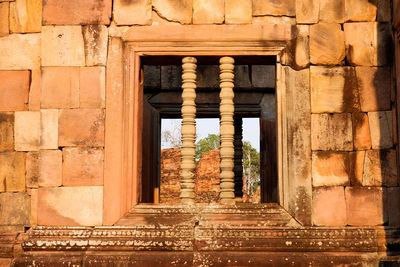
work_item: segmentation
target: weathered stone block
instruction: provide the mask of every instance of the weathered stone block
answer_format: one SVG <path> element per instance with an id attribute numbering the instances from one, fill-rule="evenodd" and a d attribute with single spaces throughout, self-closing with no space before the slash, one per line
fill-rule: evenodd
<path id="1" fill-rule="evenodd" d="M 59 146 L 76 146 L 83 145 L 93 147 L 99 147 L 104 146 L 104 111 L 101 109 L 65 109 L 60 111 L 59 116 Z"/>
<path id="2" fill-rule="evenodd" d="M 0 70 L 16 70 L 37 69 L 40 67 L 41 41 L 41 34 L 13 34 L 6 37 L 0 38 Z"/>
<path id="3" fill-rule="evenodd" d="M 161 89 L 173 89 L 180 88 L 182 84 L 182 80 L 181 78 L 182 72 L 182 68 L 179 66 L 161 66 Z"/>
<path id="4" fill-rule="evenodd" d="M 319 11 L 320 7 L 319 6 L 320 2 L 319 1 L 311 0 L 296 0 L 296 22 L 300 24 L 313 24 L 318 22 L 319 20 Z"/>
<path id="5" fill-rule="evenodd" d="M 349 151 L 353 150 L 353 142 L 352 129 L 351 114 L 347 113 L 342 114 L 311 114 L 312 150 L 334 150 Z"/>
<path id="6" fill-rule="evenodd" d="M 107 50 L 108 40 L 108 27 L 101 25 L 88 25 L 83 27 L 83 32 L 84 46 L 86 66 L 106 65 Z"/>
<path id="7" fill-rule="evenodd" d="M 29 216 L 30 212 L 30 201 L 29 196 L 25 193 L 22 192 L 18 193 L 0 193 L 0 225 L 18 225 L 29 226 L 30 224 Z M 12 203 L 12 205 L 9 204 Z"/>
<path id="8" fill-rule="evenodd" d="M 364 168 L 363 181 L 363 186 L 397 186 L 398 183 L 397 178 L 396 150 L 367 150 L 366 153 Z"/>
<path id="9" fill-rule="evenodd" d="M 268 15 L 279 16 L 295 16 L 296 14 L 295 7 L 296 9 L 295 0 L 285 0 L 281 1 L 267 0 L 253 0 L 253 15 L 256 16 Z"/>
<path id="10" fill-rule="evenodd" d="M 54 187 L 62 185 L 62 152 L 59 150 L 41 150 L 39 153 L 39 178 L 38 183 L 40 187 Z"/>
<path id="11" fill-rule="evenodd" d="M 374 21 L 376 20 L 377 12 L 377 1 L 379 0 L 345 0 L 345 21 Z"/>
<path id="12" fill-rule="evenodd" d="M 30 76 L 30 71 L 0 71 L 0 111 L 21 111 L 27 109 L 28 96 L 29 92 Z"/>
<path id="13" fill-rule="evenodd" d="M 15 150 L 20 151 L 38 151 L 40 144 L 40 127 L 41 129 L 40 120 L 40 111 L 22 111 L 20 112 L 15 112 L 15 125 L 14 129 L 15 143 Z"/>
<path id="14" fill-rule="evenodd" d="M 386 205 L 386 201 L 385 196 L 386 192 L 386 188 L 370 187 L 346 187 L 345 191 L 345 195 L 347 211 L 347 223 L 352 226 L 368 226 L 381 225 L 387 222 L 386 212 L 384 208 Z"/>
<path id="15" fill-rule="evenodd" d="M 310 59 L 311 63 L 315 64 L 326 65 L 335 65 L 339 64 L 344 60 L 345 56 L 345 36 L 340 24 L 326 23 L 318 23 L 320 24 L 310 25 Z"/>
<path id="16" fill-rule="evenodd" d="M 296 24 L 296 20 L 294 17 L 280 16 L 257 16 L 252 18 L 252 24 L 290 24 L 294 25 Z"/>
<path id="17" fill-rule="evenodd" d="M 377 10 L 378 8 L 377 15 L 377 21 L 382 22 L 390 22 L 392 17 L 392 10 L 397 11 L 396 7 L 395 5 L 392 9 L 391 4 L 391 0 L 377 0 Z"/>
<path id="18" fill-rule="evenodd" d="M 225 24 L 250 24 L 252 21 L 252 0 L 228 0 L 230 1 L 225 1 Z"/>
<path id="19" fill-rule="evenodd" d="M 41 125 L 40 148 L 42 149 L 57 149 L 58 147 L 58 110 L 56 109 L 43 109 L 40 111 L 41 117 Z"/>
<path id="20" fill-rule="evenodd" d="M 248 65 L 235 65 L 234 74 L 234 84 L 236 88 L 251 88 L 250 73 L 249 69 L 250 69 Z"/>
<path id="21" fill-rule="evenodd" d="M 312 221 L 313 225 L 318 226 L 346 226 L 346 204 L 345 200 L 344 187 L 320 187 L 313 189 L 312 214 Z"/>
<path id="22" fill-rule="evenodd" d="M 179 22 L 183 24 L 189 24 L 192 22 L 192 18 L 193 0 L 153 0 L 152 4 L 155 11 L 162 17 L 168 20 L 168 21 L 172 21 Z"/>
<path id="23" fill-rule="evenodd" d="M 21 192 L 25 191 L 25 166 L 26 154 L 22 152 L 5 152 L 0 154 L 0 192 L 16 192 L 21 191 Z"/>
<path id="24" fill-rule="evenodd" d="M 350 112 L 359 109 L 358 95 L 356 78 L 354 68 L 350 67 L 334 67 L 310 66 L 311 80 L 311 108 L 313 113 L 330 113 L 337 112 L 335 113 Z"/>
<path id="25" fill-rule="evenodd" d="M 15 150 L 14 149 L 14 114 L 10 112 L 1 112 L 0 115 L 0 152 L 11 151 Z"/>
<path id="26" fill-rule="evenodd" d="M 310 47 L 309 43 L 310 31 L 310 25 L 298 25 L 297 28 L 298 33 L 297 34 L 296 39 L 289 43 L 281 59 L 282 64 L 292 66 L 296 69 L 300 69 L 308 67 L 310 63 Z"/>
<path id="27" fill-rule="evenodd" d="M 391 148 L 393 147 L 393 128 L 392 111 L 381 111 L 377 112 L 369 112 L 368 115 L 370 128 L 372 148 L 374 149 Z"/>
<path id="28" fill-rule="evenodd" d="M 320 22 L 331 23 L 343 23 L 344 21 L 345 7 L 345 0 L 319 0 L 320 4 L 320 12 L 319 16 Z"/>
<path id="29" fill-rule="evenodd" d="M 31 83 L 29 93 L 29 110 L 33 111 L 37 111 L 40 110 L 41 84 L 41 69 L 31 70 Z"/>
<path id="30" fill-rule="evenodd" d="M 390 187 L 392 188 L 387 188 L 387 196 L 388 194 L 387 202 L 387 206 L 389 221 L 389 225 L 392 226 L 400 226 L 400 187 Z"/>
<path id="31" fill-rule="evenodd" d="M 0 1 L 0 37 L 7 36 L 9 35 L 9 2 L 5 2 L 1 3 Z"/>
<path id="32" fill-rule="evenodd" d="M 111 0 L 87 0 L 83 1 L 75 0 L 47 0 L 43 2 L 43 25 L 68 25 L 91 24 L 109 24 L 110 22 L 112 2 Z"/>
<path id="33" fill-rule="evenodd" d="M 18 0 L 10 3 L 10 32 L 15 33 L 19 33 L 40 32 L 42 24 L 42 0 Z"/>
<path id="34" fill-rule="evenodd" d="M 350 181 L 351 185 L 355 186 L 359 186 L 362 185 L 363 174 L 364 170 L 365 152 L 366 151 L 358 151 L 354 152 L 350 152 L 349 155 L 349 163 L 350 177 Z"/>
<path id="35" fill-rule="evenodd" d="M 103 186 L 87 186 L 85 187 L 68 187 L 46 188 L 39 188 L 38 193 L 38 225 L 85 225 L 90 226 L 102 224 L 103 200 Z"/>
<path id="36" fill-rule="evenodd" d="M 115 0 L 113 7 L 113 16 L 115 21 L 117 25 L 147 25 L 151 24 L 152 18 L 152 7 L 151 0 L 128 1 L 120 0 Z"/>
<path id="37" fill-rule="evenodd" d="M 344 26 L 346 49 L 346 56 L 351 65 L 372 66 L 381 66 L 388 63 L 388 52 L 387 47 L 391 47 L 391 38 L 390 27 L 388 23 L 366 22 L 361 22 L 357 23 L 345 23 Z"/>
<path id="38" fill-rule="evenodd" d="M 391 108 L 391 73 L 390 68 L 384 67 L 356 67 L 356 71 L 359 91 L 360 99 L 361 110 L 365 112 L 371 111 L 388 110 Z"/>
<path id="39" fill-rule="evenodd" d="M 157 65 L 158 66 L 152 65 L 144 65 L 143 68 L 143 84 L 144 88 L 160 88 L 161 86 L 161 66 Z"/>
<path id="40" fill-rule="evenodd" d="M 26 187 L 31 188 L 36 188 L 38 187 L 39 173 L 39 152 L 28 152 L 26 156 Z"/>
<path id="41" fill-rule="evenodd" d="M 253 87 L 258 88 L 275 88 L 275 66 L 273 65 L 252 65 L 251 68 L 251 79 Z"/>
<path id="42" fill-rule="evenodd" d="M 79 92 L 80 108 L 103 108 L 105 104 L 105 67 L 84 67 L 80 69 L 80 84 Z"/>
<path id="43" fill-rule="evenodd" d="M 224 22 L 224 9 L 225 1 L 223 0 L 211 0 L 207 1 L 199 0 L 193 0 L 193 24 L 220 24 Z"/>
<path id="44" fill-rule="evenodd" d="M 356 150 L 363 150 L 370 149 L 371 147 L 371 139 L 369 123 L 368 116 L 367 114 L 358 112 L 356 112 L 352 114 L 352 116 L 353 136 L 354 148 Z"/>
<path id="45" fill-rule="evenodd" d="M 63 167 L 62 172 L 63 186 L 96 186 L 103 185 L 103 176 L 104 154 L 102 149 L 70 148 L 63 148 Z"/>
<path id="46" fill-rule="evenodd" d="M 344 152 L 329 152 L 324 151 L 320 152 L 314 152 L 312 155 L 312 166 L 313 186 L 330 186 L 349 185 L 349 157 L 348 153 Z"/>
<path id="47" fill-rule="evenodd" d="M 75 108 L 79 107 L 79 81 L 80 71 L 79 67 L 44 67 L 42 70 L 41 103 L 41 108 Z M 64 82 L 59 82 L 62 80 Z"/>
<path id="48" fill-rule="evenodd" d="M 42 29 L 42 66 L 84 66 L 85 62 L 84 43 L 82 30 L 82 26 L 44 26 Z"/>
<path id="49" fill-rule="evenodd" d="M 196 71 L 197 77 L 196 84 L 198 88 L 211 88 L 218 89 L 220 85 L 219 72 L 220 72 L 219 67 L 218 65 L 201 65 L 199 66 L 198 66 Z M 237 85 L 235 82 L 235 87 L 237 87 Z M 238 66 L 235 66 L 235 70 L 236 68 Z"/>
<path id="50" fill-rule="evenodd" d="M 37 198 L 38 193 L 38 189 L 29 189 L 28 193 L 30 197 L 30 225 L 37 225 L 37 204 L 38 196 Z"/>

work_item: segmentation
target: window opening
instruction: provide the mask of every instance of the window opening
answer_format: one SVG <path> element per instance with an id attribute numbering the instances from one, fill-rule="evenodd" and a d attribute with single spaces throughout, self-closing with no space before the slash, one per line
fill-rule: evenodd
<path id="1" fill-rule="evenodd" d="M 235 149 L 234 169 L 235 175 L 235 194 L 236 200 L 253 203 L 266 202 L 277 202 L 278 196 L 278 188 L 276 158 L 275 69 L 273 57 L 250 57 L 235 57 L 234 99 L 235 111 L 234 115 L 235 133 L 234 143 Z M 142 164 L 141 203 L 162 203 L 179 204 L 180 176 L 176 173 L 177 161 L 164 161 L 163 158 L 176 158 L 178 153 L 177 148 L 180 144 L 181 111 L 182 101 L 182 57 L 168 56 L 142 57 L 142 65 L 144 76 L 143 113 L 143 153 Z M 219 95 L 220 89 L 218 57 L 196 57 L 197 61 L 196 116 L 196 131 L 197 135 L 196 144 L 201 140 L 208 137 L 204 130 L 211 129 L 210 133 L 215 135 L 219 134 Z M 218 152 L 212 152 L 208 159 L 201 161 L 198 154 L 196 158 L 196 165 L 202 165 L 213 181 L 208 181 L 209 196 L 218 193 L 219 166 L 212 166 L 216 161 L 209 158 L 217 156 Z M 249 149 L 247 142 L 249 138 L 253 153 L 250 157 L 257 157 L 248 169 L 248 161 L 244 160 L 243 145 Z M 218 202 L 218 197 L 211 197 L 212 201 L 206 201 L 204 195 L 194 198 L 197 203 L 204 202 L 209 203 Z M 200 177 L 195 176 L 195 186 L 197 190 L 201 188 Z M 166 194 L 168 187 L 173 194 Z M 170 181 L 165 180 L 167 176 L 171 176 Z M 170 133 L 165 133 L 166 128 Z M 167 140 L 168 134 L 171 139 Z"/>

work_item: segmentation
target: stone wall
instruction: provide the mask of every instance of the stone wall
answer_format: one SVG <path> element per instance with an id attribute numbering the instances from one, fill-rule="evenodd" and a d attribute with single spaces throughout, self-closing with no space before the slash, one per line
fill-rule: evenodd
<path id="1" fill-rule="evenodd" d="M 312 187 L 296 193 L 297 201 L 289 209 L 296 216 L 303 211 L 301 222 L 318 226 L 399 224 L 398 203 L 400 193 L 396 159 L 397 133 L 395 105 L 396 92 L 392 74 L 392 12 L 390 0 L 289 0 L 285 1 L 263 0 L 141 0 L 137 1 L 109 0 L 14 0 L 0 0 L 0 231 L 24 231 L 24 227 L 35 225 L 103 225 L 103 181 L 104 149 L 110 149 L 112 145 L 104 142 L 105 103 L 105 84 L 114 83 L 106 78 L 107 51 L 113 54 L 118 47 L 117 39 L 130 28 L 149 25 L 220 24 L 292 24 L 299 30 L 296 38 L 290 42 L 281 59 L 285 72 L 296 82 L 310 87 L 310 92 L 295 92 L 307 94 L 311 100 L 311 122 L 304 118 L 302 127 L 289 129 L 290 134 L 306 152 L 305 156 L 288 152 L 295 162 L 305 166 L 302 170 L 291 169 L 307 183 L 312 172 Z M 310 113 L 294 100 L 297 116 Z M 109 61 L 109 70 L 120 65 Z M 301 201 L 306 204 L 300 210 L 297 205 Z M 311 139 L 311 149 L 306 145 Z"/>

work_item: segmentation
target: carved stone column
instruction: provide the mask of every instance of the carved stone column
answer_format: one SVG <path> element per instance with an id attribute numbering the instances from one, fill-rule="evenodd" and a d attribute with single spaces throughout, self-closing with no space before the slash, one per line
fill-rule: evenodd
<path id="1" fill-rule="evenodd" d="M 233 170 L 234 166 L 234 147 L 233 143 L 234 139 L 234 125 L 233 121 L 234 109 L 234 105 L 233 101 L 234 95 L 233 91 L 234 83 L 234 59 L 231 57 L 222 57 L 220 60 L 220 85 L 221 89 L 220 96 L 220 114 L 221 118 L 220 125 L 221 147 L 220 151 L 221 157 L 221 174 L 220 176 L 221 180 L 220 184 L 221 192 L 220 194 L 221 204 L 235 204 L 234 185 L 234 174 Z"/>
<path id="2" fill-rule="evenodd" d="M 196 128 L 195 123 L 196 107 L 195 103 L 196 93 L 195 91 L 196 87 L 196 66 L 197 60 L 193 57 L 184 57 L 182 60 L 183 65 L 182 66 L 183 71 L 182 78 L 182 100 L 183 100 L 181 112 L 182 116 L 182 126 L 181 133 L 182 143 L 181 156 L 182 160 L 181 167 L 181 192 L 180 196 L 181 200 L 181 204 L 194 204 L 194 181 L 195 173 L 194 175 L 195 165 L 195 148 Z"/>
<path id="3" fill-rule="evenodd" d="M 235 176 L 234 181 L 234 187 L 235 201 L 238 202 L 242 201 L 243 193 L 243 169 L 242 162 L 243 152 L 242 133 L 243 135 L 242 126 L 243 120 L 241 116 L 234 116 L 234 172 Z"/>

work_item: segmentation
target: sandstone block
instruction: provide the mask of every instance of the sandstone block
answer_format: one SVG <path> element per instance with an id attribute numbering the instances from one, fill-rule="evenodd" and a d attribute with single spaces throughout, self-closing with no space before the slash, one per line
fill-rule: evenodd
<path id="1" fill-rule="evenodd" d="M 30 225 L 37 225 L 37 212 L 38 196 L 37 198 L 38 193 L 38 189 L 30 189 L 28 194 L 30 195 Z"/>
<path id="2" fill-rule="evenodd" d="M 397 186 L 398 183 L 397 178 L 396 150 L 368 150 L 366 153 L 364 168 L 363 181 L 363 186 Z"/>
<path id="3" fill-rule="evenodd" d="M 344 60 L 345 56 L 345 36 L 340 24 L 326 23 L 318 23 L 320 24 L 310 25 L 310 59 L 311 63 L 315 64 L 326 65 L 338 65 Z"/>
<path id="4" fill-rule="evenodd" d="M 25 153 L 21 152 L 5 152 L 0 154 L 0 192 L 16 192 L 21 191 L 21 192 L 25 191 L 25 163 L 26 157 Z"/>
<path id="5" fill-rule="evenodd" d="M 390 68 L 382 67 L 356 67 L 356 70 L 360 100 L 361 110 L 365 112 L 372 111 L 385 110 L 389 110 L 391 107 L 391 74 Z"/>
<path id="6" fill-rule="evenodd" d="M 370 187 L 346 187 L 345 192 L 346 201 L 347 217 L 347 223 L 352 226 L 368 226 L 381 225 L 387 222 L 387 218 L 386 213 L 384 208 L 386 199 L 385 198 L 386 188 Z"/>
<path id="7" fill-rule="evenodd" d="M 27 109 L 28 96 L 29 92 L 30 76 L 30 71 L 0 71 L 0 111 L 21 111 Z"/>
<path id="8" fill-rule="evenodd" d="M 353 137 L 354 146 L 355 150 L 363 150 L 370 149 L 371 147 L 371 138 L 369 124 L 368 115 L 364 113 L 356 112 L 352 114 Z"/>
<path id="9" fill-rule="evenodd" d="M 351 114 L 347 113 L 342 114 L 311 114 L 311 120 L 312 150 L 330 150 L 349 151 L 353 150 L 352 124 L 351 119 Z"/>
<path id="10" fill-rule="evenodd" d="M 40 106 L 41 82 L 41 72 L 40 68 L 35 70 L 31 70 L 31 83 L 29 93 L 29 110 L 33 111 L 37 111 L 40 110 Z"/>
<path id="11" fill-rule="evenodd" d="M 18 225 L 29 226 L 30 224 L 29 216 L 30 212 L 30 201 L 29 197 L 26 193 L 21 192 L 17 193 L 4 193 L 0 194 L 0 225 Z M 12 203 L 12 205 L 9 204 Z"/>
<path id="12" fill-rule="evenodd" d="M 211 0 L 207 1 L 199 0 L 193 0 L 193 24 L 220 24 L 224 22 L 224 5 L 225 0 Z"/>
<path id="13" fill-rule="evenodd" d="M 365 152 L 366 151 L 358 151 L 354 152 L 350 152 L 349 155 L 349 163 L 350 177 L 350 181 L 351 185 L 355 186 L 359 186 L 362 185 L 363 174 L 364 170 Z"/>
<path id="14" fill-rule="evenodd" d="M 377 21 L 382 22 L 390 22 L 392 17 L 391 12 L 392 14 L 392 10 L 397 11 L 396 6 L 392 7 L 394 8 L 392 9 L 390 0 L 377 0 L 377 10 L 378 8 L 377 15 Z"/>
<path id="15" fill-rule="evenodd" d="M 179 22 L 183 24 L 189 24 L 192 22 L 192 18 L 193 0 L 153 0 L 152 4 L 155 11 L 162 17 L 168 20 L 168 21 L 172 21 Z"/>
<path id="16" fill-rule="evenodd" d="M 377 1 L 379 0 L 345 0 L 345 21 L 374 21 L 376 20 L 377 12 Z"/>
<path id="17" fill-rule="evenodd" d="M 80 106 L 82 108 L 103 108 L 105 105 L 105 67 L 84 67 L 80 69 L 80 88 L 79 92 Z"/>
<path id="18" fill-rule="evenodd" d="M 219 66 L 217 65 L 202 65 L 197 67 L 196 71 L 197 77 L 196 84 L 198 88 L 211 88 L 218 89 L 219 87 L 220 82 L 219 75 Z M 239 87 L 237 83 L 235 83 L 235 87 Z M 235 66 L 235 70 L 236 70 L 238 66 Z"/>
<path id="19" fill-rule="evenodd" d="M 369 22 L 361 22 L 357 23 L 345 23 L 344 26 L 346 49 L 346 55 L 351 65 L 372 66 L 381 66 L 388 63 L 388 57 L 386 48 L 391 46 L 391 37 L 389 24 L 385 23 Z"/>
<path id="20" fill-rule="evenodd" d="M 108 29 L 106 26 L 98 25 L 88 25 L 83 27 L 83 32 L 84 46 L 86 66 L 106 65 L 107 50 L 108 40 Z"/>
<path id="21" fill-rule="evenodd" d="M 40 147 L 42 149 L 58 149 L 58 110 L 56 109 L 43 109 L 40 111 L 41 117 L 41 126 Z"/>
<path id="22" fill-rule="evenodd" d="M 343 23 L 344 21 L 345 7 L 345 0 L 319 0 L 320 4 L 320 11 L 319 16 L 320 22 L 331 23 Z"/>
<path id="23" fill-rule="evenodd" d="M 349 182 L 349 154 L 345 152 L 329 152 L 323 151 L 321 152 L 314 152 L 312 155 L 312 168 L 313 186 L 332 186 L 347 185 Z"/>
<path id="24" fill-rule="evenodd" d="M 252 22 L 252 24 L 290 24 L 294 25 L 296 24 L 296 20 L 294 17 L 280 16 L 256 16 L 258 17 L 253 17 Z"/>
<path id="25" fill-rule="evenodd" d="M 391 148 L 393 147 L 393 128 L 392 111 L 381 111 L 377 112 L 369 112 L 368 115 L 370 128 L 372 148 L 374 149 Z"/>
<path id="26" fill-rule="evenodd" d="M 312 221 L 313 225 L 318 226 L 346 226 L 346 207 L 345 196 L 343 187 L 320 187 L 313 189 L 312 212 Z"/>
<path id="27" fill-rule="evenodd" d="M 179 66 L 161 66 L 161 89 L 173 89 L 180 88 L 182 84 L 181 74 L 183 69 Z"/>
<path id="28" fill-rule="evenodd" d="M 225 24 L 250 24 L 252 21 L 252 0 L 228 0 L 230 1 L 225 1 Z"/>
<path id="29" fill-rule="evenodd" d="M 47 0 L 43 2 L 43 25 L 64 25 L 103 24 L 109 24 L 110 22 L 112 2 L 111 0 L 87 0 L 83 1 L 75 0 Z"/>
<path id="30" fill-rule="evenodd" d="M 311 80 L 311 108 L 313 113 L 335 113 L 350 112 L 359 109 L 359 105 L 356 78 L 354 68 L 350 67 L 334 67 L 310 66 Z"/>
<path id="31" fill-rule="evenodd" d="M 143 84 L 144 88 L 160 88 L 161 84 L 161 66 L 148 65 L 144 65 L 143 68 L 143 77 L 144 82 Z"/>
<path id="32" fill-rule="evenodd" d="M 1 112 L 0 115 L 0 152 L 11 151 L 15 150 L 14 149 L 14 114 L 10 112 Z"/>
<path id="33" fill-rule="evenodd" d="M 39 178 L 38 183 L 40 187 L 56 187 L 62 185 L 62 152 L 59 150 L 41 150 L 39 153 Z"/>
<path id="34" fill-rule="evenodd" d="M 59 116 L 59 146 L 77 146 L 82 145 L 94 147 L 99 147 L 104 146 L 104 111 L 101 109 L 66 109 L 60 111 Z"/>
<path id="35" fill-rule="evenodd" d="M 40 32 L 42 23 L 42 0 L 18 0 L 10 3 L 10 32 L 15 33 L 19 33 Z"/>
<path id="36" fill-rule="evenodd" d="M 63 186 L 92 186 L 103 185 L 103 176 L 104 154 L 102 149 L 70 148 L 63 148 L 63 167 L 62 172 Z"/>
<path id="37" fill-rule="evenodd" d="M 0 38 L 0 70 L 16 70 L 37 69 L 40 67 L 41 41 L 41 34 L 13 34 L 6 37 Z"/>
<path id="38" fill-rule="evenodd" d="M 115 0 L 113 6 L 113 17 L 117 25 L 147 25 L 151 24 L 152 18 L 152 5 L 151 0 L 128 1 L 122 0 Z"/>
<path id="39" fill-rule="evenodd" d="M 298 33 L 294 41 L 290 42 L 281 59 L 282 64 L 292 66 L 296 69 L 300 69 L 308 67 L 310 63 L 310 47 L 309 43 L 310 29 L 309 25 L 298 25 L 297 27 Z"/>
<path id="40" fill-rule="evenodd" d="M 9 2 L 0 2 L 0 37 L 7 36 L 9 35 Z"/>
<path id="41" fill-rule="evenodd" d="M 22 111 L 20 112 L 15 112 L 15 125 L 14 129 L 15 143 L 15 151 L 38 151 L 40 144 L 40 111 Z"/>
<path id="42" fill-rule="evenodd" d="M 389 225 L 392 226 L 400 226 L 400 187 L 390 187 L 392 188 L 387 188 L 387 193 L 388 197 L 387 202 L 387 206 L 389 221 Z"/>
<path id="43" fill-rule="evenodd" d="M 38 215 L 37 219 L 39 225 L 84 225 L 89 226 L 100 225 L 102 224 L 103 200 L 103 186 L 87 186 L 85 187 L 68 187 L 46 188 L 39 188 L 38 193 Z"/>
<path id="44" fill-rule="evenodd" d="M 83 37 L 82 30 L 81 26 L 44 26 L 42 29 L 42 66 L 84 66 L 85 64 L 84 42 Z"/>
<path id="45" fill-rule="evenodd" d="M 285 0 L 281 1 L 267 0 L 253 0 L 253 15 L 256 16 L 268 15 L 279 16 L 294 16 L 296 15 L 295 6 L 295 0 Z"/>
<path id="46" fill-rule="evenodd" d="M 319 19 L 319 1 L 311 0 L 296 0 L 296 19 L 297 23 L 302 24 L 311 24 L 318 23 Z"/>
<path id="47" fill-rule="evenodd" d="M 253 87 L 258 88 L 274 88 L 275 86 L 275 66 L 271 65 L 252 65 L 251 68 L 251 79 Z"/>
<path id="48" fill-rule="evenodd" d="M 75 108 L 79 107 L 79 79 L 80 73 L 78 67 L 43 67 L 42 72 L 41 105 L 42 108 Z M 64 82 L 59 82 L 62 80 Z"/>
<path id="49" fill-rule="evenodd" d="M 36 188 L 38 187 L 39 173 L 39 152 L 28 152 L 26 156 L 26 186 L 29 188 Z"/>

